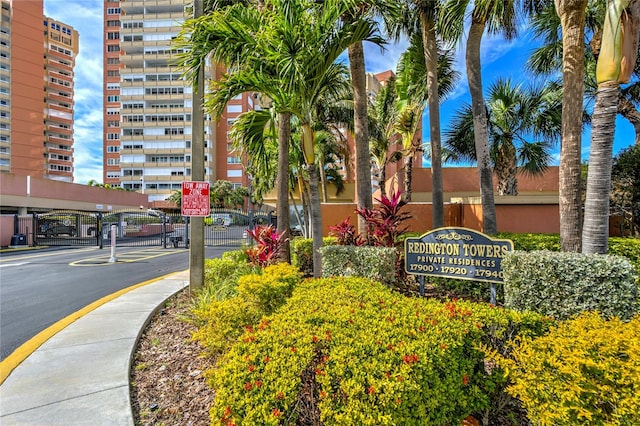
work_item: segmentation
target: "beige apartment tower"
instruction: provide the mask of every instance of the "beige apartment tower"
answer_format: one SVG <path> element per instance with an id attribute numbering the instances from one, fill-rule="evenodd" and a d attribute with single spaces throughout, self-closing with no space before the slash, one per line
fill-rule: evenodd
<path id="1" fill-rule="evenodd" d="M 181 0 L 127 0 L 126 2 L 104 1 L 104 183 L 142 192 L 158 207 L 173 191 L 181 189 L 181 182 L 191 180 L 192 112 L 192 87 L 181 77 L 182 71 L 172 65 L 181 51 L 171 43 L 181 29 L 181 24 L 193 14 L 190 5 Z M 249 181 L 239 157 L 228 143 L 227 134 L 229 126 L 239 114 L 253 108 L 253 98 L 246 93 L 229 103 L 223 117 L 216 122 L 205 116 L 205 179 L 211 182 L 222 179 L 231 181 L 236 185 L 248 186 Z M 206 70 L 206 78 L 214 78 L 219 70 L 212 66 Z"/>
<path id="2" fill-rule="evenodd" d="M 2 0 L 2 19 L 0 31 L 0 171 L 69 182 L 73 182 L 73 126 L 74 96 L 73 70 L 78 49 L 78 34 L 73 28 L 61 22 L 43 16 L 43 1 Z"/>

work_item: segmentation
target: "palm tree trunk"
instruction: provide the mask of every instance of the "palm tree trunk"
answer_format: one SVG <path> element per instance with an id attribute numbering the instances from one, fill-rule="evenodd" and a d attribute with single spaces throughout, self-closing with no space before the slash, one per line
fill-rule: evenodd
<path id="1" fill-rule="evenodd" d="M 303 145 L 305 152 L 306 167 L 309 181 L 310 215 L 310 221 L 312 238 L 313 256 L 313 269 L 315 278 L 320 278 L 322 275 L 321 254 L 319 250 L 322 246 L 323 241 L 322 236 L 322 221 L 321 206 L 319 190 L 319 178 L 318 173 L 313 156 L 314 140 L 314 133 L 309 123 L 304 123 L 302 127 Z"/>
<path id="2" fill-rule="evenodd" d="M 497 157 L 495 166 L 495 170 L 498 180 L 498 194 L 502 196 L 514 196 L 518 195 L 517 180 L 517 175 L 518 171 L 517 164 L 517 153 L 514 145 L 504 142 L 500 148 L 500 152 Z"/>
<path id="3" fill-rule="evenodd" d="M 371 209 L 373 206 L 372 198 L 371 159 L 369 144 L 367 109 L 368 98 L 366 91 L 366 78 L 363 43 L 359 42 L 352 45 L 348 48 L 348 52 L 354 95 L 354 119 L 355 141 L 356 165 L 356 195 L 358 208 L 365 209 Z M 358 231 L 362 234 L 366 235 L 367 229 L 366 221 L 360 215 L 358 218 Z"/>
<path id="4" fill-rule="evenodd" d="M 406 157 L 405 164 L 405 174 L 404 185 L 405 189 L 404 196 L 404 201 L 409 202 L 411 201 L 412 193 L 412 173 L 413 161 L 414 153 L 412 148 Z"/>
<path id="5" fill-rule="evenodd" d="M 559 174 L 559 202 L 561 251 L 579 252 L 581 244 L 581 144 L 584 83 L 584 41 L 585 11 L 588 0 L 555 0 L 556 11 L 561 18 L 563 51 L 562 141 Z"/>
<path id="6" fill-rule="evenodd" d="M 432 220 L 433 229 L 439 228 L 444 226 L 444 201 L 442 167 L 441 138 L 440 132 L 439 87 L 437 70 L 438 64 L 438 53 L 433 19 L 429 19 L 426 13 L 421 12 L 420 16 L 425 59 L 427 70 L 428 98 L 431 155 L 432 183 L 432 207 L 433 211 Z"/>
<path id="7" fill-rule="evenodd" d="M 640 111 L 628 100 L 621 95 L 619 102 L 618 112 L 626 119 L 630 122 L 634 129 L 635 133 L 635 145 L 640 145 Z"/>
<path id="8" fill-rule="evenodd" d="M 379 172 L 379 184 L 381 196 L 387 197 L 386 196 L 386 163 L 381 166 Z"/>
<path id="9" fill-rule="evenodd" d="M 320 181 L 322 189 L 322 195 L 321 193 L 323 203 L 327 203 L 327 187 L 326 174 L 325 170 L 323 166 L 319 166 L 320 176 Z"/>
<path id="10" fill-rule="evenodd" d="M 322 275 L 321 254 L 319 250 L 322 246 L 323 239 L 322 236 L 322 226 L 321 207 L 319 193 L 319 182 L 317 170 L 315 164 L 306 165 L 309 178 L 309 187 L 311 207 L 310 210 L 311 217 L 313 256 L 313 274 L 315 278 L 320 278 Z"/>
<path id="11" fill-rule="evenodd" d="M 290 230 L 288 192 L 289 184 L 288 180 L 289 174 L 289 143 L 291 131 L 290 124 L 291 113 L 286 112 L 279 113 L 278 128 L 278 175 L 276 184 L 277 202 L 276 210 L 277 222 L 277 228 L 279 232 L 285 232 L 284 237 L 284 243 L 280 255 L 280 259 L 284 262 L 290 263 L 291 259 L 290 252 Z"/>
<path id="12" fill-rule="evenodd" d="M 588 172 L 586 194 L 584 224 L 582 236 L 582 253 L 592 253 L 607 254 L 609 231 L 609 197 L 611 184 L 612 150 L 615 127 L 615 121 L 620 91 L 620 84 L 616 82 L 607 82 L 599 85 L 596 97 L 592 121 L 592 137 Z"/>
<path id="13" fill-rule="evenodd" d="M 497 222 L 493 186 L 493 176 L 488 145 L 488 130 L 485 104 L 483 94 L 480 57 L 480 49 L 482 37 L 485 27 L 484 22 L 473 22 L 469 30 L 466 52 L 466 58 L 467 74 L 472 106 L 476 155 L 479 171 L 480 188 L 483 217 L 483 232 L 489 235 L 497 234 Z"/>

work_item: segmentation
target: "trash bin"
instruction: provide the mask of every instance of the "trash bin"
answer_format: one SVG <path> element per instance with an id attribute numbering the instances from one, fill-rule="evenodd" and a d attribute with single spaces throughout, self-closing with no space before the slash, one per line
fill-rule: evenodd
<path id="1" fill-rule="evenodd" d="M 27 244 L 26 235 L 24 234 L 14 234 L 11 238 L 11 244 L 9 245 L 14 246 L 25 245 Z"/>

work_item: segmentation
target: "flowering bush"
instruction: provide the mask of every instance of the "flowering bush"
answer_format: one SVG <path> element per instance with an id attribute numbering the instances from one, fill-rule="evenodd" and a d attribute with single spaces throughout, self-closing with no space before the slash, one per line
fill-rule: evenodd
<path id="1" fill-rule="evenodd" d="M 616 318 L 605 320 L 598 313 L 589 312 L 557 325 L 549 334 L 541 337 L 524 339 L 512 352 L 512 358 L 496 357 L 509 372 L 509 377 L 514 383 L 507 388 L 509 393 L 519 398 L 527 409 L 529 418 L 534 424 L 545 425 L 639 425 L 640 419 L 640 315 L 625 323 Z"/>
<path id="2" fill-rule="evenodd" d="M 271 225 L 259 225 L 247 231 L 249 235 L 254 241 L 255 245 L 245 250 L 245 252 L 250 262 L 263 267 L 275 263 L 278 259 L 280 253 L 284 246 L 285 239 L 283 237 L 285 232 L 280 233 Z"/>
<path id="3" fill-rule="evenodd" d="M 481 343 L 500 349 L 507 347 L 506 341 L 519 334 L 537 335 L 545 329 L 543 318 L 531 313 L 522 314 L 467 302 L 442 302 L 406 298 L 378 283 L 360 278 L 333 278 L 306 281 L 298 285 L 285 305 L 244 332 L 228 352 L 218 360 L 217 368 L 207 372 L 207 379 L 217 394 L 211 411 L 212 424 L 356 424 L 361 425 L 402 424 L 455 424 L 471 413 L 488 408 L 492 394 L 505 381 L 499 369 L 485 368 L 484 355 L 479 349 Z"/>
<path id="4" fill-rule="evenodd" d="M 267 266 L 261 273 L 248 274 L 239 278 L 236 296 L 221 301 L 213 300 L 206 304 L 197 304 L 192 311 L 194 322 L 198 328 L 193 337 L 201 343 L 209 354 L 219 354 L 228 350 L 231 344 L 235 342 L 246 328 L 250 328 L 258 323 L 263 316 L 271 313 L 285 302 L 290 295 L 294 287 L 302 278 L 296 267 L 283 263 Z"/>

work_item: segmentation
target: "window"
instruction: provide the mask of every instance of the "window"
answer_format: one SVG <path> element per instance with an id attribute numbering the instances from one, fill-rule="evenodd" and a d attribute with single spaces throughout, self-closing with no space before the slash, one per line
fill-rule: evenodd
<path id="1" fill-rule="evenodd" d="M 107 165 L 110 166 L 114 166 L 119 165 L 120 161 L 120 159 L 118 158 L 108 158 L 107 161 Z"/>
<path id="2" fill-rule="evenodd" d="M 120 148 L 119 146 L 108 146 L 107 148 L 107 152 L 110 153 L 115 153 L 119 152 Z"/>
<path id="3" fill-rule="evenodd" d="M 184 128 L 165 128 L 164 130 L 164 134 L 167 135 L 183 135 L 184 133 Z"/>
<path id="4" fill-rule="evenodd" d="M 107 135 L 107 139 L 110 140 L 119 140 L 120 138 L 120 134 L 118 133 L 108 133 Z"/>
<path id="5" fill-rule="evenodd" d="M 120 36 L 120 33 L 118 32 L 108 32 L 107 35 L 107 39 L 110 40 L 119 40 Z"/>
<path id="6" fill-rule="evenodd" d="M 107 60 L 107 64 L 111 65 L 115 65 L 120 63 L 120 62 L 119 58 L 108 58 Z"/>
<path id="7" fill-rule="evenodd" d="M 107 76 L 110 77 L 118 77 L 120 73 L 119 70 L 107 70 Z"/>
<path id="8" fill-rule="evenodd" d="M 111 96 L 107 96 L 107 102 L 119 102 L 119 96 L 117 95 L 109 95 Z"/>
<path id="9" fill-rule="evenodd" d="M 227 159 L 227 164 L 240 164 L 241 162 L 241 161 L 240 157 L 234 156 L 228 156 Z"/>
<path id="10" fill-rule="evenodd" d="M 107 51 L 110 52 L 119 52 L 120 50 L 120 46 L 118 45 L 108 45 L 107 47 Z"/>
<path id="11" fill-rule="evenodd" d="M 107 23 L 107 27 L 120 27 L 121 24 L 119 20 L 108 20 Z"/>
<path id="12" fill-rule="evenodd" d="M 121 12 L 121 8 L 108 8 L 107 10 L 107 14 L 109 15 L 113 15 L 120 14 Z"/>
<path id="13" fill-rule="evenodd" d="M 107 124 L 109 128 L 115 128 L 119 127 L 119 121 L 108 121 Z"/>
<path id="14" fill-rule="evenodd" d="M 139 136 L 144 135 L 144 129 L 140 128 L 134 128 L 126 129 L 127 128 L 123 129 L 123 135 L 126 136 Z"/>
<path id="15" fill-rule="evenodd" d="M 119 83 L 107 83 L 107 90 L 119 90 L 120 88 L 120 87 Z"/>

